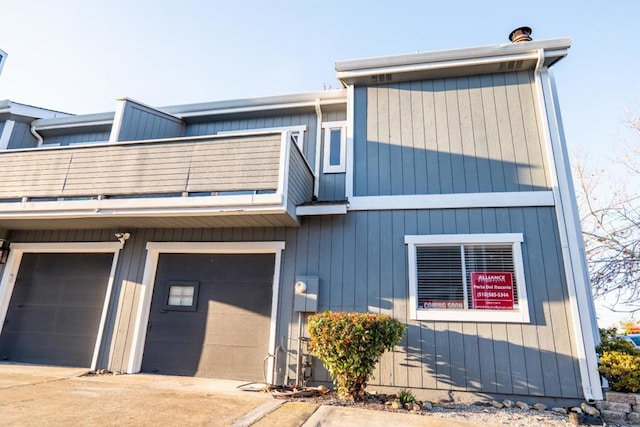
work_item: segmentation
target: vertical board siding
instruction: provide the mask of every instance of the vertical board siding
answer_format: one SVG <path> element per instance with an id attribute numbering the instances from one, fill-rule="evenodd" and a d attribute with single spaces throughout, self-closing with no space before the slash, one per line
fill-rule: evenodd
<path id="1" fill-rule="evenodd" d="M 134 141 L 152 139 L 170 138 L 183 136 L 184 130 L 184 123 L 180 120 L 154 110 L 141 106 L 129 101 L 125 101 L 122 123 L 117 140 L 120 141 Z"/>
<path id="2" fill-rule="evenodd" d="M 294 377 L 298 315 L 292 311 L 293 286 L 296 276 L 317 276 L 320 282 L 319 310 L 374 312 L 390 314 L 407 325 L 406 335 L 393 353 L 385 354 L 376 370 L 374 384 L 409 387 L 569 398 L 581 398 L 580 378 L 561 259 L 561 251 L 553 208 L 489 208 L 421 211 L 415 210 L 388 212 L 364 211 L 338 216 L 302 217 L 300 228 L 155 229 L 127 230 L 132 233 L 120 256 L 99 366 L 116 371 L 124 371 L 128 363 L 146 256 L 145 245 L 149 241 L 286 241 L 282 262 L 276 343 L 284 347 L 278 367 L 279 382 Z M 530 324 L 417 321 L 408 318 L 407 250 L 403 237 L 408 234 L 457 233 L 523 233 L 525 237 L 522 249 L 531 318 Z M 114 241 L 113 233 L 121 230 L 61 230 L 57 231 L 13 231 L 10 236 L 12 242 L 78 241 Z M 314 361 L 314 381 L 331 381 L 319 362 Z"/>
<path id="3" fill-rule="evenodd" d="M 544 152 L 536 118 L 532 72 L 524 72 L 407 82 L 355 88 L 355 105 L 366 106 L 365 111 L 357 110 L 354 119 L 357 131 L 354 143 L 354 192 L 358 196 L 409 194 L 436 194 L 546 190 L 550 188 L 544 164 Z"/>
<path id="4" fill-rule="evenodd" d="M 288 142 L 291 144 L 290 151 L 289 168 L 288 173 L 289 175 L 288 180 L 287 211 L 295 218 L 295 210 L 298 205 L 312 200 L 314 179 L 313 174 L 307 165 L 301 152 L 295 147 L 293 142 Z"/>
<path id="5" fill-rule="evenodd" d="M 108 131 L 85 132 L 61 135 L 49 136 L 43 136 L 43 146 L 52 145 L 56 145 L 65 146 L 73 144 L 89 143 L 94 142 L 108 142 L 110 134 L 110 130 Z"/>
<path id="6" fill-rule="evenodd" d="M 38 140 L 31 134 L 30 129 L 30 124 L 26 123 L 19 122 L 15 122 L 7 148 L 12 149 L 33 148 L 38 146 Z"/>

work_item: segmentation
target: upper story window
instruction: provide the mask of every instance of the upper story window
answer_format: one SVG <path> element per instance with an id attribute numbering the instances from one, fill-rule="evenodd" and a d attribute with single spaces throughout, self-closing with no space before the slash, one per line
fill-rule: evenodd
<path id="1" fill-rule="evenodd" d="M 429 235 L 405 236 L 405 242 L 408 246 L 409 256 L 409 286 L 411 318 L 418 320 L 509 322 L 529 323 L 529 317 L 521 251 L 522 234 L 474 234 L 470 235 Z"/>
<path id="2" fill-rule="evenodd" d="M 346 169 L 346 122 L 328 122 L 323 124 L 324 134 L 324 150 L 323 173 L 344 173 Z"/>

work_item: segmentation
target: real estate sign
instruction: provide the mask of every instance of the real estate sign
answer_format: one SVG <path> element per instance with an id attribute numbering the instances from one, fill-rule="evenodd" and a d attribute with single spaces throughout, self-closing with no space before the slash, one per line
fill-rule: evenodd
<path id="1" fill-rule="evenodd" d="M 510 272 L 471 272 L 471 280 L 472 302 L 474 309 L 483 309 L 506 310 L 513 309 L 514 303 L 513 274 Z"/>

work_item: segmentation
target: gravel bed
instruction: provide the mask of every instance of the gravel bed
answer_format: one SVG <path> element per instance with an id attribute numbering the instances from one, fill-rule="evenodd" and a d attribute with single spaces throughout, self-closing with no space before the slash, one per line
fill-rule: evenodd
<path id="1" fill-rule="evenodd" d="M 557 414 L 549 410 L 545 411 L 538 411 L 534 409 L 526 411 L 515 407 L 498 409 L 491 406 L 453 403 L 438 403 L 433 405 L 433 411 L 423 410 L 416 414 L 423 416 L 445 419 L 453 419 L 473 422 L 494 424 L 518 427 L 538 426 L 543 427 L 558 427 L 575 426 L 569 420 L 568 415 Z M 388 405 L 383 404 L 374 398 L 364 402 L 355 402 L 338 399 L 333 392 L 323 396 L 295 398 L 291 400 L 314 403 L 321 405 L 346 406 L 371 410 L 409 413 L 409 411 L 398 409 L 393 409 Z M 634 425 L 621 421 L 609 422 L 603 425 L 611 427 L 629 427 Z"/>

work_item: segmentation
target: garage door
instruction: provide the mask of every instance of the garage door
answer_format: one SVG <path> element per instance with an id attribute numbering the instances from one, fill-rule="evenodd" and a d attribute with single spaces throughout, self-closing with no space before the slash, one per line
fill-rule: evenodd
<path id="1" fill-rule="evenodd" d="M 268 351 L 273 276 L 275 259 L 273 254 L 174 254 L 166 253 L 159 256 L 157 272 L 142 363 L 142 371 L 155 373 L 255 381 L 263 381 L 263 364 Z"/>
<path id="2" fill-rule="evenodd" d="M 93 253 L 89 254 L 71 253 L 25 253 L 22 258 L 0 339 L 0 359 L 10 361 L 68 366 L 89 367 L 92 360 L 110 272 L 113 259 L 113 253 Z"/>

